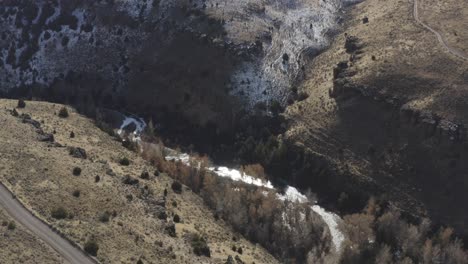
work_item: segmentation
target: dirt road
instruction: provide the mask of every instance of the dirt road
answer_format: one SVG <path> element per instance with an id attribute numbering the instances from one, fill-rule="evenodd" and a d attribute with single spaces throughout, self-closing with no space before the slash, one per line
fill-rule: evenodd
<path id="1" fill-rule="evenodd" d="M 67 263 L 92 264 L 96 263 L 81 250 L 73 246 L 70 242 L 63 238 L 55 232 L 48 226 L 33 215 L 16 199 L 14 198 L 12 194 L 4 185 L 0 183 L 0 206 L 18 223 L 22 225 L 29 230 L 35 235 L 41 239 L 60 254 Z"/>
<path id="2" fill-rule="evenodd" d="M 419 11 L 418 7 L 419 3 L 418 0 L 414 0 L 414 4 L 413 13 L 415 20 L 425 28 L 435 34 L 439 42 L 447 51 L 461 59 L 468 60 L 468 56 L 466 55 L 462 52 L 449 46 L 447 43 L 446 39 L 443 37 L 441 33 L 432 28 L 421 20 L 419 16 Z"/>

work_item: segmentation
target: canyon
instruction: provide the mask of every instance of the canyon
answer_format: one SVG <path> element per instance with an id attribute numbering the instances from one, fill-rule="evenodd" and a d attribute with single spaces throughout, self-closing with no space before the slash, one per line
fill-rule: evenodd
<path id="1" fill-rule="evenodd" d="M 342 254 L 348 256 L 352 231 L 345 230 L 351 215 L 361 214 L 373 199 L 379 200 L 380 213 L 374 213 L 376 221 L 389 210 L 419 228 L 430 218 L 433 230 L 443 226 L 453 227 L 456 235 L 467 240 L 468 211 L 453 208 L 462 208 L 468 192 L 468 149 L 466 125 L 468 121 L 468 86 L 467 33 L 468 4 L 455 0 L 439 1 L 331 0 L 241 0 L 237 1 L 193 0 L 12 1 L 2 1 L 0 9 L 0 97 L 51 101 L 71 105 L 79 112 L 97 121 L 109 124 L 120 134 L 124 131 L 132 133 L 138 142 L 149 131 L 173 151 L 170 160 L 188 165 L 193 154 L 207 155 L 217 166 L 208 167 L 211 172 L 251 186 L 277 191 L 286 200 L 291 191 L 297 194 L 293 200 L 305 201 L 305 193 L 315 193 L 317 203 L 309 207 L 326 222 L 336 249 L 343 239 Z M 264 167 L 268 179 L 261 180 L 243 175 L 238 168 L 251 164 L 259 164 Z M 383 237 L 368 236 L 368 248 L 379 249 Z"/>

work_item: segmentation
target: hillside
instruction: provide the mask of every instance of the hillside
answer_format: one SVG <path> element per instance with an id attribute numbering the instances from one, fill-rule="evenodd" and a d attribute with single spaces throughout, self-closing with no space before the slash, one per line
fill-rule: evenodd
<path id="1" fill-rule="evenodd" d="M 252 244 L 234 232 L 222 221 L 216 221 L 212 213 L 204 204 L 200 197 L 185 188 L 181 194 L 174 193 L 171 188 L 172 180 L 164 174 L 153 176 L 154 168 L 140 158 L 137 154 L 126 149 L 117 141 L 96 127 L 92 121 L 77 114 L 69 107 L 69 118 L 60 118 L 57 114 L 63 106 L 48 103 L 36 102 L 27 102 L 26 108 L 17 110 L 21 114 L 27 114 L 39 122 L 45 134 L 53 133 L 55 142 L 47 142 L 33 125 L 23 122 L 21 118 L 12 116 L 7 109 L 13 109 L 17 102 L 2 99 L 0 118 L 2 125 L 0 132 L 0 142 L 2 151 L 0 176 L 2 181 L 28 209 L 82 247 L 90 240 L 97 241 L 99 248 L 96 258 L 102 263 L 135 263 L 140 259 L 145 263 L 224 263 L 230 254 L 233 258 L 238 255 L 247 263 L 276 263 L 275 259 L 260 247 Z M 191 237 L 196 234 L 205 238 L 211 250 L 211 258 L 194 255 Z M 69 147 L 78 147 L 86 150 L 86 159 L 74 157 L 69 154 Z M 122 182 L 126 175 L 141 180 L 139 184 L 128 185 Z M 124 156 L 130 160 L 130 166 L 122 166 L 119 162 Z M 148 171 L 150 175 L 149 179 L 139 179 L 143 171 Z M 241 255 L 231 250 L 233 245 L 244 250 Z M 81 168 L 81 173 L 75 176 L 73 171 L 75 167 Z M 177 214 L 181 223 L 173 223 L 173 217 Z M 175 235 L 171 230 L 171 226 L 175 226 Z M 169 193 L 164 199 L 164 189 Z M 70 138 L 72 130 L 76 136 Z M 42 244 L 37 243 L 38 252 Z M 31 250 L 37 250 L 35 245 Z"/>
<path id="2" fill-rule="evenodd" d="M 468 61 L 449 52 L 435 34 L 426 28 L 415 19 L 414 2 L 369 0 L 351 7 L 346 14 L 346 25 L 335 38 L 330 48 L 318 56 L 308 65 L 305 80 L 297 90 L 306 92 L 311 96 L 306 100 L 288 107 L 286 114 L 292 125 L 286 134 L 290 139 L 324 157 L 345 177 L 372 183 L 373 193 L 383 193 L 401 209 L 413 215 L 427 215 L 436 222 L 454 226 L 458 232 L 466 234 L 467 210 L 454 210 L 466 197 L 467 182 L 466 171 L 466 126 L 468 119 L 466 105 Z M 461 27 L 467 23 L 466 16 L 460 15 L 468 10 L 465 2 L 437 4 L 433 1 L 418 1 L 418 18 L 440 32 L 449 48 L 463 52 L 467 45 L 465 33 Z"/>
<path id="3" fill-rule="evenodd" d="M 4 263 L 18 263 L 16 262 L 29 263 L 35 262 L 38 263 L 62 263 L 62 259 L 56 252 L 41 241 L 33 234 L 19 225 L 2 210 L 0 210 L 0 221 L 1 225 L 0 230 L 2 238 L 0 241 L 0 246 L 2 250 L 0 253 L 0 260 Z"/>
<path id="4" fill-rule="evenodd" d="M 98 246 L 96 260 L 103 263 L 324 263 L 467 263 L 468 210 L 464 210 L 468 194 L 468 1 L 453 0 L 243 0 L 227 1 L 205 0 L 37 0 L 5 0 L 0 7 L 0 99 L 0 111 L 0 180 L 30 211 L 81 249 Z M 18 222 L 18 233 L 0 229 L 18 241 L 43 240 Z M 46 242 L 19 257 L 26 258 L 47 250 Z M 13 253 L 0 256 L 12 261 L 19 254 L 11 248 Z M 4 219 L 15 219 L 10 209 Z M 25 108 L 16 104 L 27 99 Z"/>
<path id="5" fill-rule="evenodd" d="M 142 2 L 134 0 L 100 1 L 79 0 L 75 1 L 56 0 L 52 1 L 6 1 L 0 8 L 0 24 L 3 29 L 0 40 L 0 77 L 2 81 L 0 93 L 4 94 L 41 97 L 50 100 L 75 104 L 90 112 L 94 106 L 100 106 L 124 108 L 168 122 L 173 117 L 183 118 L 190 125 L 203 127 L 215 123 L 221 131 L 230 126 L 235 116 L 245 108 L 252 109 L 257 103 L 269 103 L 270 99 L 285 103 L 290 93 L 289 87 L 301 77 L 304 61 L 318 53 L 327 46 L 329 37 L 336 27 L 340 8 L 351 0 L 313 1 L 296 0 L 283 2 L 256 0 L 226 1 L 150 0 Z"/>

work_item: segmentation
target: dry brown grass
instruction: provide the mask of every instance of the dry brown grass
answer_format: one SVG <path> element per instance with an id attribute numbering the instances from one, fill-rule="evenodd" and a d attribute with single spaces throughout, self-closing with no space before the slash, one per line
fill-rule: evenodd
<path id="1" fill-rule="evenodd" d="M 415 140 L 414 134 L 424 134 L 424 130 L 416 125 L 404 123 L 402 119 L 396 121 L 399 112 L 398 103 L 405 104 L 412 110 L 433 112 L 440 117 L 457 123 L 468 124 L 468 61 L 464 61 L 445 51 L 434 34 L 418 24 L 413 17 L 413 1 L 366 0 L 346 10 L 344 27 L 331 44 L 330 48 L 317 56 L 306 68 L 305 82 L 297 88 L 311 95 L 304 101 L 295 103 L 287 108 L 286 115 L 292 123 L 285 137 L 299 143 L 321 156 L 325 156 L 342 174 L 356 176 L 357 181 L 375 182 L 390 193 L 390 197 L 412 213 L 421 215 L 426 209 L 431 211 L 431 216 L 447 222 L 458 230 L 465 229 L 466 215 L 450 207 L 454 200 L 464 200 L 462 191 L 455 192 L 456 186 L 446 193 L 447 200 L 440 200 L 443 195 L 434 195 L 446 181 L 447 173 L 444 165 L 435 165 L 445 154 L 444 150 L 429 140 Z M 447 35 L 447 40 L 451 45 L 468 47 L 465 30 L 468 16 L 464 15 L 467 9 L 467 1 L 446 1 L 418 0 L 421 4 L 420 16 L 427 23 Z M 333 68 L 341 61 L 347 62 L 349 67 L 347 80 L 361 88 L 365 94 L 373 95 L 367 97 L 356 94 L 341 98 L 331 98 L 328 93 L 333 87 Z M 345 51 L 345 33 L 358 38 L 363 50 L 351 60 L 351 55 Z M 389 152 L 396 149 L 403 149 L 412 143 L 416 150 Z M 374 100 L 378 98 L 397 99 L 394 107 L 383 100 Z M 380 149 L 375 157 L 368 154 L 370 147 Z M 408 184 L 412 189 L 400 183 L 414 177 L 414 181 Z M 463 182 L 463 168 L 459 164 L 460 174 L 459 182 Z M 435 178 L 441 180 L 437 183 L 426 183 Z M 365 25 L 362 20 L 366 17 L 370 20 Z M 413 174 L 407 167 L 415 168 Z M 448 149 L 447 153 L 457 153 Z M 414 191 L 419 188 L 419 193 Z"/>
<path id="2" fill-rule="evenodd" d="M 468 32 L 466 29 L 468 26 L 468 4 L 466 1 L 450 0 L 443 1 L 431 0 L 421 1 L 421 9 L 420 14 L 423 21 L 438 31 L 442 33 L 449 43 L 452 46 L 462 51 L 466 54 L 468 54 Z"/>
<path id="3" fill-rule="evenodd" d="M 16 223 L 16 229 L 10 230 L 6 224 L 12 222 L 13 220 L 7 213 L 0 209 L 0 254 L 0 262 L 5 264 L 22 263 L 63 263 L 63 259 L 51 248 L 44 243 L 38 238 L 25 229 L 24 227 Z"/>
<path id="4" fill-rule="evenodd" d="M 236 235 L 223 221 L 215 221 L 211 211 L 206 207 L 200 197 L 185 188 L 181 195 L 174 194 L 169 187 L 173 181 L 163 173 L 158 177 L 151 175 L 149 180 L 140 179 L 140 183 L 134 186 L 122 184 L 122 180 L 125 174 L 137 179 L 143 171 L 155 171 L 154 167 L 134 153 L 122 147 L 120 143 L 95 127 L 92 121 L 81 116 L 69 108 L 70 117 L 63 119 L 54 114 L 63 106 L 40 102 L 27 102 L 27 107 L 20 112 L 30 113 L 34 119 L 43 121 L 42 127 L 47 132 L 56 131 L 55 138 L 61 145 L 85 148 L 89 157 L 85 160 L 71 157 L 65 147 L 53 147 L 38 141 L 36 133 L 31 126 L 10 115 L 5 109 L 11 109 L 16 105 L 16 101 L 0 100 L 0 120 L 2 124 L 0 131 L 0 178 L 18 197 L 28 208 L 82 246 L 89 238 L 94 237 L 99 243 L 98 259 L 103 263 L 134 263 L 141 258 L 146 263 L 222 263 L 231 252 L 224 250 L 230 247 L 230 239 Z M 177 237 L 173 238 L 163 233 L 166 222 L 153 215 L 154 209 L 150 202 L 163 198 L 164 189 L 168 189 L 167 206 L 168 220 L 175 212 L 182 218 L 181 224 L 176 224 Z M 199 257 L 192 254 L 190 243 L 184 236 L 185 230 L 189 230 L 204 234 L 213 253 L 211 258 Z M 255 259 L 255 263 L 273 263 L 277 262 L 265 250 L 241 239 L 242 244 L 245 249 L 242 259 L 251 262 Z M 64 207 L 73 217 L 61 220 L 51 218 L 51 211 L 60 206 Z M 98 218 L 106 211 L 116 214 L 103 224 Z M 122 157 L 128 157 L 131 161 L 130 166 L 122 166 L 118 163 Z M 73 167 L 79 167 L 83 170 L 80 176 L 72 176 Z M 78 198 L 72 194 L 77 190 L 81 191 Z M 70 138 L 70 131 L 74 131 L 76 137 Z M 95 182 L 95 176 L 100 176 L 100 182 Z"/>
<path id="5" fill-rule="evenodd" d="M 242 166 L 241 171 L 246 174 L 260 179 L 265 180 L 267 179 L 263 166 L 259 164 L 250 164 L 248 165 Z"/>
<path id="6" fill-rule="evenodd" d="M 466 80 L 468 69 L 468 61 L 461 60 L 446 52 L 433 34 L 416 23 L 412 15 L 412 1 L 368 0 L 354 6 L 347 11 L 347 20 L 343 32 L 336 37 L 329 49 L 321 54 L 308 66 L 305 81 L 299 89 L 305 91 L 310 95 L 308 99 L 288 107 L 287 114 L 295 124 L 288 131 L 289 138 L 300 138 L 302 142 L 313 143 L 315 151 L 328 154 L 335 151 L 336 139 L 327 132 L 341 122 L 339 118 L 339 111 L 348 105 L 338 105 L 335 100 L 328 95 L 328 91 L 333 88 L 333 69 L 339 61 L 349 61 L 350 55 L 345 52 L 344 45 L 345 40 L 344 33 L 358 37 L 363 47 L 362 52 L 352 64 L 354 75 L 351 79 L 355 83 L 368 86 L 368 91 L 395 97 L 407 102 L 413 109 L 434 111 L 442 117 L 449 119 L 455 119 L 467 123 L 468 87 Z M 451 14 L 468 11 L 465 1 L 453 1 L 456 5 L 445 3 L 434 4 L 433 1 L 424 1 L 422 17 L 426 16 L 434 23 L 439 22 L 452 31 L 459 32 L 457 40 L 451 41 L 468 48 L 468 42 L 459 28 L 467 24 L 467 16 L 459 15 L 444 19 Z M 369 23 L 362 24 L 363 17 L 369 17 Z M 451 13 L 443 13 L 444 9 L 451 9 Z"/>

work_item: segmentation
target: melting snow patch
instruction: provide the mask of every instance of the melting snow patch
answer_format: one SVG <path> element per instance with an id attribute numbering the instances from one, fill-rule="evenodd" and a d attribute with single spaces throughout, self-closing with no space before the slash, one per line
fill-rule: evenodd
<path id="1" fill-rule="evenodd" d="M 308 200 L 306 196 L 300 193 L 296 188 L 289 186 L 286 189 L 285 194 L 283 195 L 278 194 L 278 198 L 283 201 L 287 200 L 288 201 L 297 202 L 302 203 L 307 201 Z"/>
<path id="2" fill-rule="evenodd" d="M 234 181 L 241 181 L 247 184 L 264 187 L 270 189 L 274 189 L 274 187 L 270 181 L 265 181 L 243 173 L 241 171 L 224 167 L 210 167 L 209 170 L 221 177 L 227 177 Z M 338 228 L 338 222 L 342 219 L 337 215 L 329 212 L 317 205 L 310 207 L 314 212 L 320 215 L 329 228 L 332 237 L 332 241 L 335 248 L 336 252 L 340 252 L 342 243 L 344 240 L 344 236 Z M 303 203 L 308 201 L 307 197 L 301 193 L 294 187 L 288 186 L 286 189 L 284 194 L 276 194 L 279 200 Z M 173 149 L 166 149 L 172 153 L 172 154 L 165 156 L 166 160 L 180 161 L 186 165 L 190 165 L 190 156 L 185 153 L 178 154 Z M 267 196 L 268 192 L 265 191 L 262 193 Z"/>
<path id="3" fill-rule="evenodd" d="M 131 140 L 135 142 L 141 140 L 141 134 L 144 130 L 146 128 L 146 124 L 144 120 L 141 118 L 125 117 L 125 118 L 122 124 L 117 132 L 120 135 L 122 135 L 124 128 L 133 123 L 136 127 L 132 134 Z"/>
<path id="4" fill-rule="evenodd" d="M 243 173 L 238 170 L 232 169 L 230 169 L 226 167 L 210 167 L 209 170 L 212 171 L 221 177 L 227 177 L 234 181 L 241 181 L 247 184 L 259 186 L 271 189 L 274 187 L 270 181 L 264 181 L 260 179 Z"/>
<path id="5" fill-rule="evenodd" d="M 341 245 L 344 240 L 344 236 L 340 231 L 338 228 L 338 222 L 340 219 L 338 215 L 325 211 L 323 208 L 317 205 L 315 205 L 311 207 L 313 211 L 320 215 L 325 222 L 328 226 L 332 237 L 332 241 L 335 247 L 335 249 L 338 253 L 341 249 Z"/>
<path id="6" fill-rule="evenodd" d="M 136 128 L 133 132 L 134 135 L 140 135 L 143 131 L 145 129 L 146 125 L 145 121 L 141 118 L 135 119 L 137 118 L 130 117 L 126 117 L 123 122 L 119 129 L 118 133 L 121 134 L 124 128 L 133 123 L 134 125 L 135 123 Z"/>
<path id="7" fill-rule="evenodd" d="M 188 154 L 184 153 L 180 154 L 167 155 L 165 158 L 166 160 L 171 161 L 179 161 L 186 165 L 190 165 L 190 157 Z M 175 152 L 171 149 L 166 148 L 166 150 L 173 152 Z"/>
<path id="8" fill-rule="evenodd" d="M 268 189 L 274 189 L 274 187 L 270 181 L 266 181 L 246 174 L 238 170 L 222 166 L 218 167 L 210 167 L 207 169 L 221 177 L 227 177 L 234 181 L 240 181 L 248 184 L 267 188 Z M 329 228 L 332 237 L 332 241 L 336 251 L 340 253 L 342 244 L 344 240 L 344 236 L 339 229 L 338 225 L 341 220 L 339 216 L 333 213 L 328 212 L 318 205 L 314 205 L 310 208 L 319 215 L 320 215 Z M 288 186 L 285 190 L 285 194 L 277 194 L 277 198 L 283 201 L 287 201 L 303 203 L 308 201 L 307 197 L 294 187 Z M 126 117 L 123 122 L 118 131 L 120 135 L 125 127 L 133 123 L 137 127 L 133 133 L 134 139 L 139 140 L 140 135 L 146 126 L 146 123 L 140 118 Z M 179 153 L 172 149 L 167 148 L 165 149 L 169 154 L 164 157 L 169 161 L 179 161 L 188 166 L 192 166 L 190 154 L 184 153 Z M 268 195 L 268 191 L 264 191 L 263 194 Z M 200 162 L 197 166 L 200 167 Z"/>

